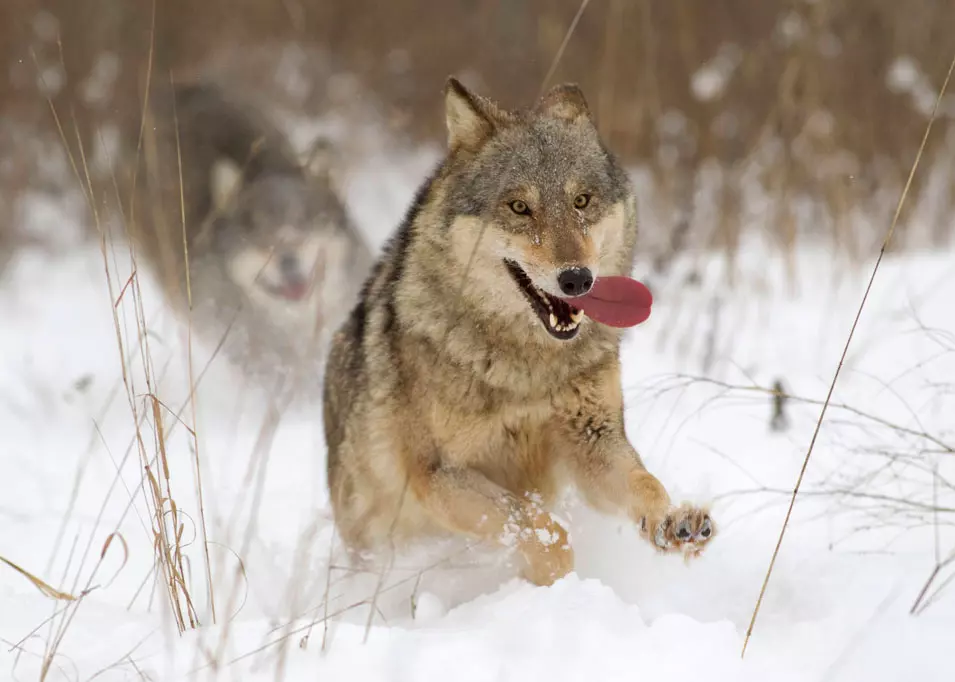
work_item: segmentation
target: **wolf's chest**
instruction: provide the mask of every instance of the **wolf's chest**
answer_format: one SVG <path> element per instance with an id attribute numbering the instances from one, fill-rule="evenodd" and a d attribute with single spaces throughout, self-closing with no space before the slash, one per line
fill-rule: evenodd
<path id="1" fill-rule="evenodd" d="M 453 421 L 455 428 L 447 421 L 435 424 L 439 441 L 445 443 L 444 454 L 452 460 L 447 464 L 478 469 L 493 481 L 511 490 L 525 490 L 541 488 L 549 478 L 554 465 L 557 450 L 553 447 L 554 429 L 554 411 L 550 403 L 543 402 L 509 406 L 481 413 L 458 413 Z"/>

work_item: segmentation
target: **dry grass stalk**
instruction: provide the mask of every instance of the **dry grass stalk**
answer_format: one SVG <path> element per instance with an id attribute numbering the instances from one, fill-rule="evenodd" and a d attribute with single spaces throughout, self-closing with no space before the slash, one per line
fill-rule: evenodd
<path id="1" fill-rule="evenodd" d="M 77 597 L 54 588 L 38 577 L 11 561 L 0 555 L 0 561 L 19 573 L 32 583 L 38 590 L 46 596 L 56 600 L 71 601 L 75 601 Z"/>
<path id="2" fill-rule="evenodd" d="M 129 7 L 117 0 L 93 0 L 82 8 L 70 0 L 18 0 L 0 9 L 0 62 L 12 63 L 32 49 L 40 70 L 50 71 L 57 51 L 64 53 L 63 79 L 43 86 L 61 110 L 75 106 L 82 140 L 93 140 L 102 126 L 138 127 L 140 73 L 195 72 L 230 48 L 276 46 L 275 60 L 250 68 L 234 53 L 235 71 L 258 83 L 275 82 L 283 48 L 319 49 L 382 101 L 382 115 L 415 141 L 439 143 L 444 135 L 434 109 L 434 88 L 451 72 L 467 72 L 508 105 L 527 104 L 542 81 L 578 80 L 595 103 L 602 133 L 629 164 L 651 171 L 654 185 L 646 193 L 664 209 L 646 238 L 684 231 L 681 248 L 717 249 L 734 258 L 743 230 L 742 217 L 753 209 L 736 196 L 738 174 L 757 164 L 763 203 L 778 207 L 778 218 L 761 225 L 784 251 L 810 234 L 860 258 L 879 245 L 870 226 L 890 191 L 897 196 L 917 147 L 927 103 L 947 62 L 943 29 L 955 19 L 955 7 L 927 0 L 908 5 L 883 0 L 854 0 L 796 5 L 786 0 L 762 2 L 756 10 L 748 0 L 719 0 L 696 4 L 637 2 L 582 3 L 578 0 L 532 0 L 519 9 L 450 1 L 436 8 L 426 0 L 405 0 L 385 5 L 366 0 L 343 4 L 315 0 L 270 4 L 210 0 L 197 8 L 183 0 Z M 955 202 L 955 182 L 944 183 L 935 200 L 916 177 L 896 229 L 895 247 L 920 238 L 936 246 L 949 240 L 948 206 Z M 0 81 L 0 97 L 13 120 L 26 127 L 35 117 L 35 87 L 16 68 L 11 82 Z M 342 103 L 317 72 L 306 94 L 292 95 L 275 85 L 276 96 L 303 111 L 329 111 Z M 697 203 L 692 188 L 704 181 L 714 162 L 724 171 L 716 226 L 708 208 Z M 103 63 L 115 64 L 116 76 L 108 99 L 86 97 L 88 83 Z M 950 145 L 942 134 L 926 145 L 923 164 L 945 171 Z M 923 198 L 935 221 L 921 237 L 909 230 L 909 214 Z M 38 28 L 53 22 L 65 39 L 53 45 Z M 157 49 L 144 50 L 135 36 L 155 33 Z M 574 42 L 560 45 L 567 24 L 574 24 Z M 642 37 L 636 41 L 619 41 L 617 33 Z M 558 65 L 550 60 L 556 48 L 564 54 Z M 951 125 L 946 113 L 935 125 Z"/>
<path id="3" fill-rule="evenodd" d="M 802 466 L 793 490 L 791 500 L 765 577 L 745 636 L 741 654 L 741 658 L 745 654 L 767 586 L 793 510 L 798 492 L 810 460 L 815 443 L 856 329 L 884 255 L 892 239 L 927 142 L 941 102 L 945 94 L 952 74 L 955 69 L 955 55 L 953 55 L 945 79 L 936 99 L 935 104 L 925 130 L 920 147 L 911 168 L 897 205 L 896 210 L 883 242 L 855 317 L 850 328 L 845 345 L 825 399 Z"/>

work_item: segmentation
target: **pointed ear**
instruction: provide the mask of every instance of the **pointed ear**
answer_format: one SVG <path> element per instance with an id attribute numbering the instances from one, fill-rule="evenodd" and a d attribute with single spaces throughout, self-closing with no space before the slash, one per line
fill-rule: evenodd
<path id="1" fill-rule="evenodd" d="M 216 160 L 211 169 L 210 185 L 212 197 L 212 208 L 217 213 L 221 213 L 227 208 L 238 192 L 242 182 L 242 172 L 240 167 L 230 159 L 223 157 Z"/>
<path id="2" fill-rule="evenodd" d="M 591 115 L 582 90 L 575 84 L 568 83 L 556 85 L 544 94 L 536 106 L 536 110 L 539 114 L 556 118 L 572 123 L 584 120 L 591 120 Z"/>
<path id="3" fill-rule="evenodd" d="M 309 175 L 325 180 L 336 191 L 340 191 L 343 186 L 343 177 L 341 171 L 343 164 L 343 159 L 339 149 L 327 138 L 319 135 L 314 141 L 307 153 L 304 162 L 304 168 Z"/>
<path id="4" fill-rule="evenodd" d="M 496 106 L 487 99 L 471 93 L 457 79 L 450 77 L 445 85 L 445 107 L 449 150 L 454 150 L 461 147 L 472 150 L 476 149 L 494 132 L 495 122 Z"/>

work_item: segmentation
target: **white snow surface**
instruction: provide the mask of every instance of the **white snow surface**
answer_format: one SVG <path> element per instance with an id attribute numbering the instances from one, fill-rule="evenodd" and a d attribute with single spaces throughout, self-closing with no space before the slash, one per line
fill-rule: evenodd
<path id="1" fill-rule="evenodd" d="M 817 402 L 789 403 L 787 431 L 769 430 L 770 397 L 742 386 L 770 386 L 778 376 L 790 392 L 818 402 L 824 399 L 872 264 L 855 270 L 822 248 L 804 247 L 788 262 L 754 240 L 742 248 L 731 287 L 719 257 L 699 255 L 678 260 L 668 278 L 651 280 L 656 300 L 650 321 L 628 332 L 623 351 L 628 434 L 675 499 L 709 504 L 720 531 L 702 558 L 689 563 L 654 553 L 627 520 L 600 516 L 570 497 L 557 513 L 568 523 L 577 556 L 576 571 L 550 588 L 530 587 L 493 562 L 433 567 L 423 559 L 404 558 L 386 576 L 349 574 L 332 530 L 325 483 L 321 405 L 301 403 L 285 409 L 273 438 L 260 443 L 266 401 L 226 366 L 215 362 L 199 386 L 196 417 L 186 408 L 181 423 L 165 412 L 170 479 L 183 527 L 187 577 L 201 626 L 178 635 L 161 584 L 154 584 L 152 522 L 146 503 L 112 312 L 129 265 L 118 243 L 109 253 L 112 292 L 96 244 L 53 259 L 38 253 L 22 253 L 0 282 L 0 555 L 80 599 L 55 602 L 5 564 L 0 564 L 0 679 L 39 680 L 44 657 L 53 650 L 47 680 L 539 680 L 808 680 L 954 680 L 955 586 L 937 591 L 954 567 L 943 568 L 927 593 L 935 597 L 917 616 L 908 613 L 937 563 L 955 552 L 953 455 L 941 444 L 954 443 L 955 261 L 950 252 L 887 258 L 876 281 L 823 426 L 744 659 L 741 647 L 820 408 Z M 398 222 L 428 164 L 416 159 L 376 164 L 354 177 L 347 194 L 364 231 L 379 244 Z M 187 396 L 188 376 L 183 330 L 163 308 L 158 287 L 141 277 L 157 395 L 169 410 L 178 410 Z M 192 440 L 183 424 L 197 431 L 216 611 L 213 623 L 204 568 Z M 129 292 L 116 307 L 128 355 L 135 349 L 134 307 Z M 139 360 L 129 362 L 135 410 L 142 412 L 147 387 Z M 150 418 L 143 430 L 148 455 L 154 455 Z M 697 286 L 684 283 L 691 269 L 701 277 Z M 374 613 L 367 603 L 381 580 Z M 197 373 L 208 349 L 196 348 Z M 634 276 L 647 273 L 641 258 Z M 784 277 L 792 265 L 795 287 Z"/>

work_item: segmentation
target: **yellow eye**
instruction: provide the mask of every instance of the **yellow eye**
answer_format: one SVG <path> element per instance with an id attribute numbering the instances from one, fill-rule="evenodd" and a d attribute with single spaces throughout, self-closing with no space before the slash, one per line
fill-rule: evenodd
<path id="1" fill-rule="evenodd" d="M 575 208 L 580 209 L 586 208 L 590 202 L 590 195 L 586 194 L 580 194 L 575 197 L 574 202 Z"/>
<path id="2" fill-rule="evenodd" d="M 510 202 L 509 206 L 514 213 L 522 215 L 526 215 L 530 213 L 529 208 L 525 202 L 520 200 L 517 200 Z"/>

